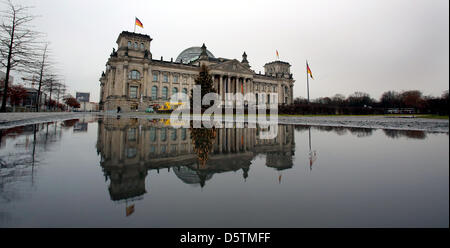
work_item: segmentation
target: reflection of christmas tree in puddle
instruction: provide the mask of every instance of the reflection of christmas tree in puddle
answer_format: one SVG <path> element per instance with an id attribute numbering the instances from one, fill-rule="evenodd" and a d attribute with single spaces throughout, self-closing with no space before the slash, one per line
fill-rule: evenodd
<path id="1" fill-rule="evenodd" d="M 212 151 L 216 136 L 216 131 L 214 128 L 210 129 L 206 128 L 191 128 L 191 138 L 194 152 L 197 154 L 198 169 L 207 169 L 206 165 L 210 151 Z"/>

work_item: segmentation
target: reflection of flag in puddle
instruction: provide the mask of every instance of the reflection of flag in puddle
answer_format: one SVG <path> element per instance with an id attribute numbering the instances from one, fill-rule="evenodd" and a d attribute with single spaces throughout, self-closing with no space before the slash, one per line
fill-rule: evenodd
<path id="1" fill-rule="evenodd" d="M 131 205 L 127 207 L 126 208 L 126 216 L 128 216 L 134 213 L 134 206 L 136 205 L 132 204 L 134 205 Z"/>
<path id="2" fill-rule="evenodd" d="M 313 163 L 316 161 L 317 157 L 317 152 L 315 151 L 310 151 L 309 154 L 310 168 L 312 168 Z"/>

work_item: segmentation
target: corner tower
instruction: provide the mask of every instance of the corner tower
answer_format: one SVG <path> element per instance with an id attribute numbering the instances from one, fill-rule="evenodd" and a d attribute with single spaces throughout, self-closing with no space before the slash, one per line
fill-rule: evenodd
<path id="1" fill-rule="evenodd" d="M 264 65 L 265 73 L 265 74 L 271 76 L 275 77 L 292 78 L 292 74 L 290 73 L 290 69 L 291 65 L 289 63 L 281 61 L 275 61 L 267 63 Z"/>
<path id="2" fill-rule="evenodd" d="M 152 58 L 150 50 L 150 45 L 152 40 L 149 35 L 147 35 L 125 31 L 123 31 L 119 36 L 116 42 L 118 46 L 117 52 L 119 57 L 128 56 L 133 57 L 153 59 Z"/>

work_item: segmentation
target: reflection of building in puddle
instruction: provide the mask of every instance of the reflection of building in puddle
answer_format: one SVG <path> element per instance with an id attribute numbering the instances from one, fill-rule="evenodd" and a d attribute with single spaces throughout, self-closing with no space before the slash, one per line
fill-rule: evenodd
<path id="1" fill-rule="evenodd" d="M 113 201 L 118 201 L 126 199 L 139 197 L 145 193 L 146 193 L 145 186 L 145 179 L 147 175 L 147 170 L 143 165 L 137 164 L 127 166 L 123 167 L 113 167 L 106 171 L 106 175 L 110 180 L 109 190 L 110 196 Z"/>
<path id="2" fill-rule="evenodd" d="M 260 128 L 229 128 L 215 129 L 213 134 L 206 140 L 204 134 L 210 132 L 196 131 L 199 136 L 194 138 L 190 128 L 174 128 L 166 126 L 163 122 L 140 119 L 114 119 L 108 118 L 99 120 L 97 150 L 101 155 L 101 163 L 106 179 L 110 179 L 109 187 L 112 200 L 118 200 L 134 198 L 145 193 L 145 179 L 148 170 L 172 169 L 175 175 L 186 184 L 204 186 L 206 182 L 212 179 L 214 174 L 242 170 L 242 176 L 244 180 L 248 177 L 252 160 L 259 154 L 266 154 L 266 165 L 277 170 L 289 169 L 293 166 L 292 158 L 295 148 L 293 126 L 287 125 L 278 125 L 278 136 L 274 139 L 259 139 Z M 205 142 L 207 145 L 199 145 L 199 150 L 194 149 L 194 142 Z"/>

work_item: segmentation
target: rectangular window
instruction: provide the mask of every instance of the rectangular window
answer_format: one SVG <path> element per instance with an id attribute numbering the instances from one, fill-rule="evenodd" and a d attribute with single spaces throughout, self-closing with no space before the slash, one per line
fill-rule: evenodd
<path id="1" fill-rule="evenodd" d="M 177 145 L 176 144 L 172 144 L 170 149 L 172 154 L 177 152 Z"/>
<path id="2" fill-rule="evenodd" d="M 163 75 L 163 82 L 168 82 L 168 75 L 164 74 L 166 75 Z"/>
<path id="3" fill-rule="evenodd" d="M 136 141 L 136 128 L 130 128 L 128 131 L 128 141 Z"/>
<path id="4" fill-rule="evenodd" d="M 156 82 L 158 81 L 158 74 L 154 73 L 156 74 L 153 74 L 153 81 Z"/>
<path id="5" fill-rule="evenodd" d="M 135 148 L 128 148 L 127 151 L 127 156 L 128 158 L 132 158 L 136 156 L 137 152 L 137 149 Z"/>
<path id="6" fill-rule="evenodd" d="M 129 94 L 130 98 L 137 98 L 137 93 L 138 87 L 136 86 L 130 86 L 130 92 Z"/>
<path id="7" fill-rule="evenodd" d="M 153 86 L 152 89 L 151 95 L 152 93 L 151 97 L 152 95 L 152 100 L 157 100 L 158 92 L 157 93 L 158 88 L 155 86 Z"/>
<path id="8" fill-rule="evenodd" d="M 178 76 L 174 76 L 173 81 L 174 83 L 178 83 Z"/>

